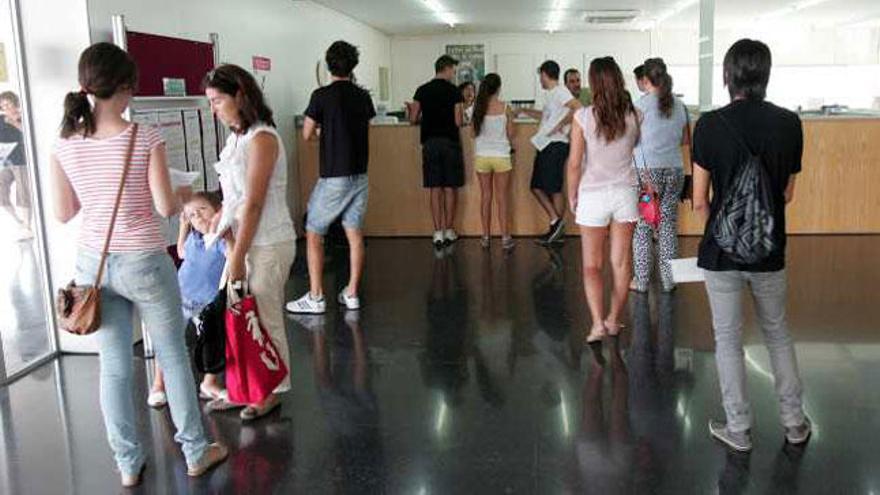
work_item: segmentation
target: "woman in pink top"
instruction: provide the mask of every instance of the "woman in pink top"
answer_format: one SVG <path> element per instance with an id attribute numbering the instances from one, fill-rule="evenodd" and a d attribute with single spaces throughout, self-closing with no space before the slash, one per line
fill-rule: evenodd
<path id="1" fill-rule="evenodd" d="M 626 89 L 621 71 L 612 57 L 604 57 L 592 60 L 589 71 L 590 86 L 593 92 L 593 105 L 577 111 L 572 126 L 567 178 L 570 207 L 581 230 L 584 284 L 586 297 L 592 318 L 592 327 L 585 340 L 593 349 L 600 364 L 604 362 L 601 352 L 601 339 L 606 335 L 616 337 L 621 327 L 619 319 L 627 298 L 632 268 L 631 260 L 632 256 L 631 246 L 634 226 L 638 219 L 636 178 L 632 160 L 634 148 L 638 139 L 639 116 Z M 602 270 L 604 263 L 605 240 L 610 236 L 610 260 L 614 284 L 609 312 L 605 315 Z"/>
<path id="2" fill-rule="evenodd" d="M 94 284 L 132 133 L 136 131 L 129 171 L 123 191 L 105 269 L 102 290 L 101 326 L 95 334 L 99 345 L 100 367 L 100 402 L 109 443 L 114 453 L 123 486 L 139 485 L 147 454 L 137 435 L 137 420 L 133 402 L 132 325 L 133 309 L 138 310 L 153 339 L 157 358 L 164 371 L 168 402 L 177 432 L 175 438 L 182 446 L 190 476 L 200 476 L 227 457 L 227 449 L 219 444 L 209 444 L 201 420 L 194 383 L 184 342 L 184 323 L 181 311 L 181 298 L 173 262 L 165 251 L 165 244 L 154 209 L 165 218 L 177 212 L 181 203 L 171 187 L 163 140 L 156 128 L 138 127 L 123 119 L 122 114 L 128 106 L 137 83 L 137 68 L 131 56 L 110 43 L 98 43 L 84 50 L 79 62 L 79 91 L 68 94 L 65 100 L 61 134 L 51 158 L 51 169 L 55 216 L 64 224 L 79 214 L 83 218 L 78 247 L 76 283 L 80 285 Z"/>

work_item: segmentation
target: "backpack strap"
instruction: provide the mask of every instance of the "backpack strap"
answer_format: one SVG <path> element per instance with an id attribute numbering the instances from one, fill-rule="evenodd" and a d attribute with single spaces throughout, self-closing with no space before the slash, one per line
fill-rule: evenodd
<path id="1" fill-rule="evenodd" d="M 741 132 L 734 128 L 732 124 L 724 117 L 723 113 L 719 110 L 717 114 L 722 122 L 728 129 L 733 135 L 738 144 L 744 149 L 748 152 L 748 154 L 753 156 L 758 154 L 753 152 L 750 146 L 746 142 L 744 137 Z"/>

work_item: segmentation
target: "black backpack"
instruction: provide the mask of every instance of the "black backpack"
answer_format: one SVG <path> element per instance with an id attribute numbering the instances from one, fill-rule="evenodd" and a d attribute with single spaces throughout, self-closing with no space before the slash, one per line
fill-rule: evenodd
<path id="1" fill-rule="evenodd" d="M 765 259 L 777 248 L 777 242 L 774 238 L 774 205 L 770 179 L 760 156 L 750 149 L 741 135 L 719 112 L 719 116 L 725 125 L 735 137 L 738 143 L 747 153 L 747 157 L 741 164 L 714 219 L 710 232 L 719 247 L 730 259 L 739 264 L 752 265 Z"/>

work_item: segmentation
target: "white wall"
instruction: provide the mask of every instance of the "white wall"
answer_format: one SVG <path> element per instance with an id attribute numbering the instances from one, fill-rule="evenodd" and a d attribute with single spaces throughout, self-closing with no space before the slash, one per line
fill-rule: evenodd
<path id="1" fill-rule="evenodd" d="M 515 60 L 532 66 L 516 73 L 523 75 L 534 69 L 546 57 L 557 59 L 563 69 L 580 61 L 582 73 L 593 56 L 613 55 L 621 66 L 630 87 L 634 87 L 631 70 L 650 56 L 659 56 L 666 60 L 675 81 L 675 92 L 684 94 L 686 103 L 696 104 L 698 99 L 698 32 L 696 27 L 692 30 L 659 30 L 651 32 L 609 31 L 546 34 L 536 33 L 509 34 L 413 36 L 392 38 L 392 60 L 393 106 L 398 107 L 411 98 L 416 88 L 433 75 L 433 61 L 445 51 L 445 44 L 485 44 L 487 71 L 499 70 L 496 62 L 500 54 L 504 63 Z M 729 100 L 721 78 L 720 65 L 726 51 L 733 42 L 742 37 L 758 38 L 767 43 L 773 52 L 774 66 L 768 97 L 779 104 L 795 107 L 819 98 L 826 103 L 841 103 L 856 107 L 870 107 L 875 97 L 880 97 L 880 28 L 847 29 L 794 28 L 789 26 L 770 29 L 729 29 L 717 31 L 715 43 L 716 71 L 714 89 L 714 102 L 720 105 Z M 516 86 L 518 94 L 524 84 L 508 82 L 507 86 Z M 538 98 L 540 91 L 535 89 L 534 96 Z"/>
<path id="2" fill-rule="evenodd" d="M 573 65 L 583 72 L 591 59 L 599 56 L 613 55 L 622 68 L 630 86 L 635 87 L 631 75 L 634 67 L 644 61 L 650 53 L 650 33 L 631 31 L 593 31 L 595 32 L 545 34 L 541 33 L 445 35 L 408 37 L 395 37 L 391 40 L 393 107 L 401 107 L 404 101 L 411 100 L 417 87 L 434 76 L 433 65 L 437 57 L 444 53 L 446 44 L 485 44 L 486 72 L 499 70 L 496 64 L 498 57 L 509 60 L 514 56 L 530 64 L 522 73 L 530 73 L 534 75 L 539 64 L 549 57 L 558 61 L 563 71 Z M 533 97 L 538 98 L 541 92 L 536 89 Z M 505 87 L 503 81 L 502 94 Z"/>
<path id="3" fill-rule="evenodd" d="M 390 39 L 383 33 L 353 19 L 309 1 L 275 0 L 150 0 L 88 0 L 88 7 L 92 41 L 109 41 L 112 37 L 110 19 L 113 14 L 123 14 L 130 30 L 203 41 L 208 41 L 209 32 L 219 33 L 220 55 L 221 61 L 240 65 L 250 70 L 253 54 L 272 58 L 272 69 L 266 80 L 265 92 L 288 151 L 293 157 L 294 116 L 304 111 L 310 94 L 317 87 L 315 75 L 316 62 L 323 61 L 324 51 L 334 40 L 343 39 L 359 47 L 362 59 L 355 72 L 359 83 L 378 94 L 378 66 L 390 66 Z"/>

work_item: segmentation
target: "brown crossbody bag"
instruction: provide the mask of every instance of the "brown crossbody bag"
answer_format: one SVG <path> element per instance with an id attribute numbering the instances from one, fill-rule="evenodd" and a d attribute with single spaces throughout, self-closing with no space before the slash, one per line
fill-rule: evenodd
<path id="1" fill-rule="evenodd" d="M 71 281 L 65 288 L 59 289 L 55 301 L 55 307 L 58 318 L 58 324 L 64 331 L 78 335 L 88 335 L 99 329 L 101 322 L 101 295 L 100 290 L 111 240 L 126 180 L 131 164 L 134 146 L 138 129 L 138 124 L 133 124 L 125 161 L 113 210 L 94 285 L 87 285 L 77 286 L 75 281 Z"/>

